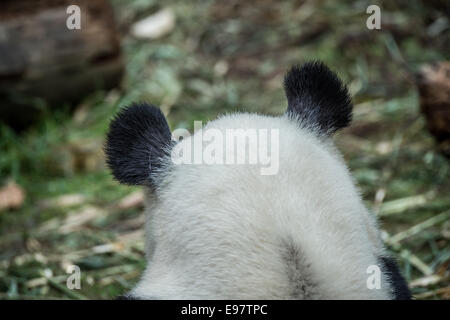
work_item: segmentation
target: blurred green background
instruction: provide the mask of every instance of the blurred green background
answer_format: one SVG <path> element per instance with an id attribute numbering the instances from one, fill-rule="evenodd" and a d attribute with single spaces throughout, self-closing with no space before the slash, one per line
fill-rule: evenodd
<path id="1" fill-rule="evenodd" d="M 368 207 L 379 215 L 385 239 L 418 299 L 449 299 L 450 237 L 450 168 L 448 160 L 439 152 L 420 112 L 418 92 L 412 76 L 422 64 L 450 59 L 449 14 L 447 1 L 311 1 L 237 1 L 113 0 L 113 5 L 120 34 L 125 72 L 120 87 L 109 90 L 97 90 L 83 98 L 80 103 L 51 108 L 40 102 L 42 113 L 32 126 L 18 133 L 5 124 L 0 124 L 0 182 L 2 186 L 14 181 L 25 194 L 25 199 L 17 208 L 0 211 L 0 299 L 85 298 L 111 298 L 131 288 L 144 268 L 142 198 L 139 189 L 119 185 L 104 166 L 102 146 L 109 121 L 120 108 L 136 101 L 146 101 L 160 106 L 168 118 L 172 129 L 180 127 L 192 129 L 194 120 L 210 120 L 225 112 L 244 111 L 274 114 L 283 114 L 287 104 L 282 88 L 283 75 L 291 65 L 314 59 L 321 59 L 340 75 L 349 86 L 355 106 L 353 125 L 336 138 Z M 156 39 L 139 39 L 131 34 L 134 22 L 165 9 L 174 14 L 174 25 Z M 368 30 L 366 9 L 371 3 L 381 6 L 382 30 Z M 65 268 L 71 264 L 77 264 L 82 269 L 80 290 L 69 290 L 66 286 L 67 274 Z"/>

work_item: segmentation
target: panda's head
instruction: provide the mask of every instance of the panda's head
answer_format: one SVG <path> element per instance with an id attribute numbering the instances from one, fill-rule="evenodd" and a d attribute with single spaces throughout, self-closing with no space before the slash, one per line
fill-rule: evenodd
<path id="1" fill-rule="evenodd" d="M 157 107 L 146 104 L 136 104 L 122 110 L 111 123 L 105 150 L 108 164 L 117 180 L 124 184 L 145 186 L 148 191 L 146 231 L 148 266 L 141 280 L 127 297 L 170 299 L 240 299 L 375 298 L 397 298 L 404 287 L 397 288 L 390 273 L 400 276 L 394 267 L 389 268 L 375 218 L 367 211 L 338 152 L 329 139 L 336 131 L 349 125 L 352 117 L 352 105 L 347 89 L 333 72 L 320 62 L 312 62 L 291 69 L 285 77 L 284 86 L 288 102 L 286 113 L 277 117 L 243 113 L 225 115 L 180 140 L 174 139 L 164 116 Z M 371 266 L 380 266 L 383 289 L 375 290 L 367 288 L 367 269 Z M 240 132 L 242 139 L 228 134 Z"/>
<path id="2" fill-rule="evenodd" d="M 334 73 L 329 70 L 325 65 L 319 62 L 309 62 L 300 67 L 295 66 L 285 75 L 284 86 L 288 102 L 288 106 L 284 115 L 280 117 L 270 117 L 252 114 L 230 114 L 208 124 L 210 128 L 230 126 L 237 129 L 256 129 L 262 126 L 276 127 L 277 125 L 286 126 L 294 126 L 300 129 L 305 129 L 322 140 L 331 136 L 336 131 L 349 125 L 352 117 L 352 103 L 346 88 Z M 158 107 L 145 103 L 141 103 L 122 109 L 111 123 L 107 139 L 106 152 L 107 162 L 117 180 L 122 184 L 147 186 L 154 190 L 158 185 L 161 175 L 173 164 L 168 160 L 177 141 L 172 141 L 172 135 L 168 124 L 162 112 Z"/>

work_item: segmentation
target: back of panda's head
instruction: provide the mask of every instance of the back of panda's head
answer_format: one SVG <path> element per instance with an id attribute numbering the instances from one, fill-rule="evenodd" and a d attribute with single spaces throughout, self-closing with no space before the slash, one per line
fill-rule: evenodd
<path id="1" fill-rule="evenodd" d="M 107 163 L 116 179 L 122 183 L 132 185 L 143 185 L 154 189 L 158 187 L 161 175 L 170 165 L 170 150 L 175 144 L 171 139 L 171 133 L 163 113 L 156 107 L 149 104 L 141 103 L 132 105 L 121 110 L 112 121 L 110 125 L 105 148 Z M 339 129 L 349 125 L 352 117 L 352 104 L 347 89 L 340 79 L 321 62 L 308 62 L 301 66 L 295 66 L 285 75 L 284 86 L 288 102 L 286 115 L 300 127 L 311 131 L 320 136 L 330 136 Z"/>

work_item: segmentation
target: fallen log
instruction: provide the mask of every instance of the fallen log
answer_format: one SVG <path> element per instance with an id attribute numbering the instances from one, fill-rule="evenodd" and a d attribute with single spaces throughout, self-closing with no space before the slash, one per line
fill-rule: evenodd
<path id="1" fill-rule="evenodd" d="M 55 107 L 73 103 L 97 89 L 108 89 L 119 84 L 123 71 L 119 35 L 116 29 L 113 12 L 108 0 L 4 0 L 0 5 L 0 96 L 2 103 L 0 110 L 0 120 L 19 127 L 32 119 L 41 105 L 48 105 Z M 77 5 L 80 9 L 80 29 L 69 29 L 67 23 L 73 12 L 67 9 L 71 5 Z"/>

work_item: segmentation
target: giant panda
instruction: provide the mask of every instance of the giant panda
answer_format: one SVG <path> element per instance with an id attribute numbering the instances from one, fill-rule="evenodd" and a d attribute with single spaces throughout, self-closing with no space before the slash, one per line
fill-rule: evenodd
<path id="1" fill-rule="evenodd" d="M 120 297 L 124 299 L 411 299 L 411 294 L 393 259 L 386 253 L 375 216 L 366 209 L 342 157 L 331 141 L 334 133 L 350 124 L 352 116 L 352 104 L 348 91 L 339 78 L 321 62 L 313 61 L 300 66 L 293 66 L 284 78 L 284 87 L 288 103 L 286 112 L 280 116 L 240 113 L 224 115 L 206 124 L 203 129 L 181 139 L 173 139 L 167 121 L 159 108 L 149 104 L 141 103 L 122 109 L 111 122 L 105 145 L 106 160 L 116 180 L 123 184 L 143 186 L 146 191 L 146 250 L 147 268 L 133 290 Z M 263 164 L 175 163 L 173 149 L 188 145 L 210 128 L 224 134 L 227 129 L 277 129 L 278 139 L 270 143 L 278 152 L 278 171 L 274 174 L 260 174 Z M 368 286 L 370 266 L 379 267 L 381 284 L 375 288 Z M 248 138 L 245 142 L 249 155 L 256 150 Z M 223 156 L 233 151 L 225 146 Z"/>

